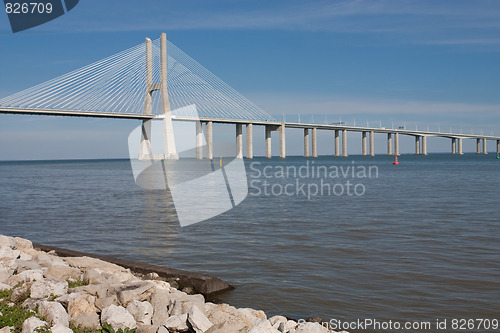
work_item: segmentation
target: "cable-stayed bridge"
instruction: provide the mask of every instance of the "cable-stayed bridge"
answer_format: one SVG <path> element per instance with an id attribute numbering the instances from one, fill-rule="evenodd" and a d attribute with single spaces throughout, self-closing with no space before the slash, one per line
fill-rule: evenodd
<path id="1" fill-rule="evenodd" d="M 314 123 L 282 122 L 277 120 L 228 85 L 166 39 L 163 33 L 160 39 L 152 41 L 148 39 L 143 43 L 79 69 L 9 96 L 0 99 L 0 113 L 132 119 L 143 120 L 140 159 L 151 158 L 151 120 L 160 119 L 164 122 L 165 151 L 164 158 L 177 158 L 172 121 L 197 121 L 196 134 L 197 158 L 213 158 L 212 124 L 217 123 L 235 124 L 236 157 L 243 158 L 243 124 L 246 128 L 246 158 L 253 158 L 253 126 L 265 126 L 266 157 L 271 157 L 271 133 L 278 130 L 280 142 L 280 157 L 286 157 L 285 128 L 299 128 L 304 130 L 304 156 L 317 157 L 317 130 L 333 130 L 334 156 L 347 156 L 347 132 L 361 132 L 362 155 L 374 155 L 374 133 L 383 133 L 387 134 L 387 154 L 399 155 L 399 135 L 415 136 L 415 154 L 427 155 L 427 137 L 445 137 L 451 139 L 451 153 L 463 154 L 462 143 L 464 139 L 476 139 L 476 153 L 487 153 L 487 140 L 496 140 L 496 152 L 500 154 L 500 137 L 494 136 L 383 128 Z M 201 138 L 202 133 L 205 125 L 206 151 L 203 155 Z M 181 111 L 192 105 L 196 105 L 197 115 Z M 170 111 L 174 109 L 179 110 L 174 117 Z"/>

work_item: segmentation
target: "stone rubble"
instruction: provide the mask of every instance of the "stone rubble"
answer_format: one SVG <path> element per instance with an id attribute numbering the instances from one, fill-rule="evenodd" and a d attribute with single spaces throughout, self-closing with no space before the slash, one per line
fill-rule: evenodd
<path id="1" fill-rule="evenodd" d="M 71 327 L 86 327 L 95 330 L 100 329 L 104 323 L 110 324 L 115 331 L 119 329 L 136 329 L 136 333 L 171 333 L 180 332 L 203 333 L 282 333 L 316 332 L 321 333 L 334 332 L 315 323 L 301 324 L 282 316 L 267 317 L 263 311 L 246 308 L 236 308 L 227 304 L 217 304 L 206 302 L 203 295 L 190 295 L 173 287 L 167 282 L 158 280 L 158 275 L 153 273 L 140 277 L 135 275 L 129 270 L 117 265 L 94 258 L 84 257 L 62 257 L 34 249 L 31 241 L 25 239 L 0 235 L 0 290 L 13 289 L 11 302 L 19 302 L 24 299 L 23 306 L 32 310 L 36 310 L 46 321 L 33 317 L 26 319 L 22 326 L 22 333 L 31 333 L 42 327 L 47 327 L 54 333 L 72 333 Z M 87 285 L 70 288 L 67 281 L 76 282 L 80 281 Z M 11 332 L 9 327 L 0 328 L 0 333 Z"/>

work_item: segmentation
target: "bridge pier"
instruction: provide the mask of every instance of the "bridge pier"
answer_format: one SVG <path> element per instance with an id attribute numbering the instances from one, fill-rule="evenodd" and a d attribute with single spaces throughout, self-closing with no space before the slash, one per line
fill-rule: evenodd
<path id="1" fill-rule="evenodd" d="M 317 128 L 312 128 L 312 157 L 318 157 L 317 150 Z"/>
<path id="2" fill-rule="evenodd" d="M 152 159 L 151 142 L 151 121 L 153 120 L 148 119 L 150 120 L 143 120 L 142 123 L 141 139 L 138 159 L 141 160 Z"/>
<path id="3" fill-rule="evenodd" d="M 284 121 L 280 127 L 279 126 L 280 142 L 280 158 L 286 158 L 286 150 L 285 131 L 285 124 Z"/>
<path id="4" fill-rule="evenodd" d="M 345 128 L 342 132 L 342 148 L 343 146 L 342 152 L 344 157 L 346 157 L 348 156 L 347 151 L 347 131 Z"/>
<path id="5" fill-rule="evenodd" d="M 476 154 L 480 154 L 480 140 L 478 137 L 476 140 Z"/>
<path id="6" fill-rule="evenodd" d="M 462 138 L 458 138 L 458 153 L 459 155 L 463 155 L 463 140 Z"/>
<path id="7" fill-rule="evenodd" d="M 266 158 L 271 158 L 271 126 L 265 126 L 265 154 Z"/>
<path id="8" fill-rule="evenodd" d="M 488 154 L 487 149 L 487 143 L 486 138 L 483 138 L 482 140 L 483 146 L 482 153 L 484 154 Z"/>
<path id="9" fill-rule="evenodd" d="M 212 121 L 209 121 L 205 123 L 206 128 L 206 132 L 205 130 L 206 138 L 206 155 L 207 159 L 212 160 L 213 158 L 213 132 L 212 134 L 213 125 Z"/>
<path id="10" fill-rule="evenodd" d="M 370 156 L 375 156 L 374 149 L 374 131 L 370 131 Z"/>
<path id="11" fill-rule="evenodd" d="M 162 112 L 165 117 L 163 118 L 164 142 L 164 149 L 165 159 L 179 159 L 178 155 L 176 151 L 175 141 L 173 127 L 171 116 L 171 111 L 168 93 L 167 84 L 167 43 L 166 34 L 162 32 L 160 40 L 160 86 L 161 98 Z"/>
<path id="12" fill-rule="evenodd" d="M 203 158 L 203 149 L 202 151 L 203 145 L 203 138 L 202 123 L 198 121 L 196 123 L 196 157 L 198 160 L 202 160 Z"/>
<path id="13" fill-rule="evenodd" d="M 387 133 L 387 155 L 392 155 L 392 133 Z"/>
<path id="14" fill-rule="evenodd" d="M 340 157 L 340 143 L 339 130 L 335 130 L 334 144 L 335 148 L 334 155 L 338 157 L 339 155 Z"/>
<path id="15" fill-rule="evenodd" d="M 304 157 L 309 157 L 309 130 L 308 128 L 304 128 Z"/>
<path id="16" fill-rule="evenodd" d="M 367 145 L 366 140 L 367 140 L 366 136 L 366 131 L 362 131 L 362 156 L 366 156 L 367 154 Z"/>
<path id="17" fill-rule="evenodd" d="M 420 136 L 416 135 L 418 136 L 415 136 L 415 154 L 418 155 L 420 154 Z"/>
<path id="18" fill-rule="evenodd" d="M 248 124 L 246 124 L 246 157 L 249 159 L 253 159 L 253 133 L 252 124 L 250 123 Z"/>
<path id="19" fill-rule="evenodd" d="M 427 150 L 427 136 L 422 136 L 422 155 L 428 155 Z"/>
<path id="20" fill-rule="evenodd" d="M 452 154 L 456 154 L 456 138 L 452 138 L 452 145 L 451 152 Z"/>
<path id="21" fill-rule="evenodd" d="M 395 133 L 394 136 L 394 153 L 396 156 L 399 155 L 399 133 Z"/>
<path id="22" fill-rule="evenodd" d="M 496 143 L 496 153 L 499 154 L 500 154 L 500 140 L 497 140 Z"/>
<path id="23" fill-rule="evenodd" d="M 142 121 L 141 136 L 140 149 L 138 159 L 141 160 L 149 159 L 153 159 L 151 147 L 151 119 Z M 146 38 L 146 84 L 148 87 L 152 85 L 152 43 L 150 38 Z M 143 111 L 144 114 L 152 114 L 152 92 L 149 88 L 145 96 Z"/>
<path id="24" fill-rule="evenodd" d="M 236 124 L 236 158 L 243 158 L 243 154 L 242 137 L 242 124 Z"/>

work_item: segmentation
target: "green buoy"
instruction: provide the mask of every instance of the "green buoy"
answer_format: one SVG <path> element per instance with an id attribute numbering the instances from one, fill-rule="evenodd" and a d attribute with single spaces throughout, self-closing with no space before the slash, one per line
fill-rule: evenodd
<path id="1" fill-rule="evenodd" d="M 500 154 L 498 153 L 497 152 L 496 158 L 499 159 L 500 159 Z"/>

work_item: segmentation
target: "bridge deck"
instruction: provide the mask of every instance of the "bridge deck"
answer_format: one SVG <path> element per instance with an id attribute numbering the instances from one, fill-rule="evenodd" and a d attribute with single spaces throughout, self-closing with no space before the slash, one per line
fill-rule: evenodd
<path id="1" fill-rule="evenodd" d="M 500 137 L 481 135 L 450 133 L 446 133 L 427 131 L 367 127 L 334 125 L 330 124 L 312 124 L 285 122 L 285 127 L 289 128 L 308 129 L 315 128 L 325 130 L 344 130 L 354 132 L 394 133 L 398 133 L 403 135 L 418 136 L 432 136 L 450 138 L 464 138 L 477 139 L 500 140 Z M 161 119 L 161 116 L 140 114 L 122 113 L 91 112 L 77 111 L 50 110 L 34 109 L 0 108 L 0 113 L 9 114 L 40 115 L 103 118 L 128 119 L 142 120 L 147 119 Z M 282 122 L 245 120 L 231 119 L 207 118 L 175 117 L 173 121 L 196 121 L 232 124 L 246 124 L 280 126 L 283 124 Z"/>

